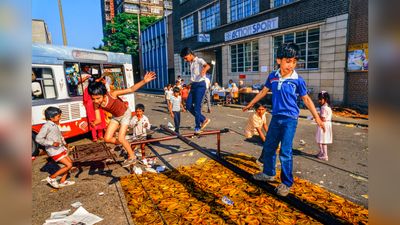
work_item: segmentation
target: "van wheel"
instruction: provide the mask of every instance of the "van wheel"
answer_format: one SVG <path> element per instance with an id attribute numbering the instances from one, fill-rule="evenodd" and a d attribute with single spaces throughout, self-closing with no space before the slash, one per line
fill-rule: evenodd
<path id="1" fill-rule="evenodd" d="M 39 154 L 39 147 L 35 140 L 36 136 L 37 135 L 33 133 L 32 136 L 32 156 L 38 156 Z"/>

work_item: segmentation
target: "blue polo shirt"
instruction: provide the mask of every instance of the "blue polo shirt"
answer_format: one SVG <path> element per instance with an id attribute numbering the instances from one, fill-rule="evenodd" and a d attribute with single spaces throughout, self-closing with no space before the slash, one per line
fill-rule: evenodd
<path id="1" fill-rule="evenodd" d="M 306 84 L 303 78 L 299 76 L 295 70 L 291 73 L 290 77 L 284 78 L 281 77 L 280 71 L 279 69 L 270 73 L 266 81 L 265 85 L 272 93 L 272 115 L 282 115 L 291 117 L 297 119 L 299 114 L 299 109 L 296 103 L 297 101 L 297 96 L 303 96 L 307 95 L 307 91 Z"/>

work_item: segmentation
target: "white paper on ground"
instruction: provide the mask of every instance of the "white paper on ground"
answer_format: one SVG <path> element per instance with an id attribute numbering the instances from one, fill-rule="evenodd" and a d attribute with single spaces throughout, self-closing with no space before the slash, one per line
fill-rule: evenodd
<path id="1" fill-rule="evenodd" d="M 50 218 L 51 219 L 57 219 L 64 218 L 68 216 L 71 210 L 69 209 L 67 210 L 55 212 L 52 212 Z"/>
<path id="2" fill-rule="evenodd" d="M 74 213 L 66 218 L 68 220 L 72 222 L 77 224 L 82 223 L 86 225 L 92 225 L 99 222 L 103 220 L 103 219 L 87 211 L 82 207 L 79 207 Z"/>
<path id="3" fill-rule="evenodd" d="M 79 202 L 72 203 L 71 206 L 75 208 L 77 208 L 83 205 L 82 203 L 78 201 Z"/>

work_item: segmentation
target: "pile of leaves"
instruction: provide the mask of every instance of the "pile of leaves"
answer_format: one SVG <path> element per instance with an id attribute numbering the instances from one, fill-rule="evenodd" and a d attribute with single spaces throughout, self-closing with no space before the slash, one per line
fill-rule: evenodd
<path id="1" fill-rule="evenodd" d="M 352 118 L 357 119 L 363 119 L 368 120 L 368 114 L 364 112 L 361 110 L 352 109 L 348 108 L 340 107 L 333 107 L 332 110 L 334 115 L 342 117 Z"/>
<path id="2" fill-rule="evenodd" d="M 287 204 L 280 201 L 259 188 L 249 183 L 218 163 L 202 159 L 195 165 L 180 167 L 175 170 L 170 170 L 161 174 L 147 173 L 140 175 L 134 174 L 121 178 L 121 184 L 125 194 L 131 214 L 135 224 L 163 224 L 164 220 L 168 224 L 296 224 L 318 224 L 320 223 Z M 331 193 L 309 182 L 296 178 L 292 191 L 298 198 L 352 223 L 368 224 L 368 210 Z M 255 158 L 241 154 L 226 157 L 227 160 L 250 173 L 259 172 L 259 167 L 255 162 Z M 221 200 L 225 196 L 233 201 L 233 205 L 228 205 Z"/>

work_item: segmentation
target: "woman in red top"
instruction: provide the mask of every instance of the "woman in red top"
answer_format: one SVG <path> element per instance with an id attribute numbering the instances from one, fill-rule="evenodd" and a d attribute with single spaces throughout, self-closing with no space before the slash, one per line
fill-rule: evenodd
<path id="1" fill-rule="evenodd" d="M 185 85 L 187 84 L 184 84 L 182 89 L 181 90 L 181 94 L 182 102 L 184 106 L 186 105 L 186 101 L 188 97 L 189 92 L 189 88 Z"/>
<path id="2" fill-rule="evenodd" d="M 125 138 L 127 129 L 132 116 L 131 110 L 127 106 L 118 96 L 135 92 L 137 90 L 152 80 L 156 79 L 156 74 L 153 72 L 147 72 L 145 75 L 143 80 L 137 83 L 133 86 L 129 88 L 125 89 L 112 91 L 111 93 L 107 92 L 106 86 L 100 82 L 96 82 L 89 85 L 88 90 L 94 104 L 95 109 L 101 108 L 107 111 L 112 114 L 112 118 L 107 128 L 104 139 L 106 143 L 120 144 L 124 147 L 127 152 L 129 156 L 127 160 L 124 160 L 123 167 L 127 167 L 132 164 L 136 163 L 136 158 L 129 143 Z M 114 135 L 119 126 L 118 139 L 115 138 Z"/>

